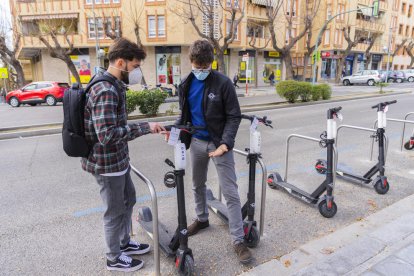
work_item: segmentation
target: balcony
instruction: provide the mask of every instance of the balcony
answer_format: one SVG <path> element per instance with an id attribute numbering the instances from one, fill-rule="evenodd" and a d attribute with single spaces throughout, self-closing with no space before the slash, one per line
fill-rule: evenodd
<path id="1" fill-rule="evenodd" d="M 373 5 L 373 1 L 371 0 L 357 0 L 358 4 L 366 6 L 368 6 L 368 7 Z M 384 11 L 388 9 L 388 3 L 385 2 L 387 1 L 379 1 L 379 9 Z"/>
<path id="2" fill-rule="evenodd" d="M 11 2 L 15 9 L 18 15 L 31 15 L 52 14 L 56 14 L 72 12 L 77 12 L 81 9 L 81 5 L 79 0 L 67 0 L 63 1 L 27 1 L 23 2 L 15 1 L 11 1 Z"/>
<path id="3" fill-rule="evenodd" d="M 354 49 L 356 51 L 361 52 L 365 52 L 367 49 L 369 45 L 370 44 L 362 43 L 358 43 L 356 47 L 352 49 Z M 377 44 L 376 44 L 371 48 L 370 52 L 373 53 L 383 53 L 383 51 L 381 45 Z"/>
<path id="4" fill-rule="evenodd" d="M 366 21 L 361 19 L 356 19 L 356 24 L 355 28 L 359 30 L 367 31 L 375 33 L 384 33 L 385 29 L 385 24 L 384 24 L 377 22 Z"/>
<path id="5" fill-rule="evenodd" d="M 22 47 L 24 48 L 28 47 L 29 48 L 46 48 L 46 47 L 40 40 L 37 36 L 23 36 L 22 39 Z M 69 40 L 72 41 L 75 47 L 86 43 L 86 41 L 85 37 L 80 34 L 71 34 L 73 35 L 69 35 Z M 58 41 L 62 47 L 68 47 L 68 44 L 63 35 L 59 35 L 58 37 Z M 45 36 L 47 41 L 53 46 L 54 46 L 54 44 L 50 36 Z"/>

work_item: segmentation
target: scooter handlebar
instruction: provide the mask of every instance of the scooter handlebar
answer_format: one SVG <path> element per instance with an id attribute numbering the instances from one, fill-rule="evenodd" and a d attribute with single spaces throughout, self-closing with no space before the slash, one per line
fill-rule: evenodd
<path id="1" fill-rule="evenodd" d="M 241 117 L 242 119 L 246 119 L 251 121 L 252 123 L 255 117 L 258 121 L 262 123 L 266 126 L 273 128 L 271 124 L 272 124 L 272 121 L 267 119 L 267 116 L 259 117 L 254 115 L 252 116 L 244 114 L 242 114 Z"/>
<path id="2" fill-rule="evenodd" d="M 372 109 L 382 107 L 380 106 L 384 107 L 388 105 L 397 103 L 397 100 L 392 100 L 394 101 L 389 101 L 380 103 L 376 105 L 372 106 Z"/>
<path id="3" fill-rule="evenodd" d="M 340 111 L 342 108 L 341 106 L 337 107 L 331 109 L 332 111 L 332 112 L 336 113 Z"/>
<path id="4" fill-rule="evenodd" d="M 198 130 L 202 130 L 206 127 L 194 126 L 190 124 L 186 124 L 188 125 L 168 125 L 163 127 L 168 131 L 171 131 L 171 128 L 175 128 L 186 131 L 192 134 L 193 134 Z"/>

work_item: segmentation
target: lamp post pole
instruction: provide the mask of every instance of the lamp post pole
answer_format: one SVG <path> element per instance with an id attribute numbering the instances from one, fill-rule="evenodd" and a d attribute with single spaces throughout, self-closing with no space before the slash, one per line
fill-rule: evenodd
<path id="1" fill-rule="evenodd" d="M 388 83 L 388 78 L 390 63 L 390 51 L 392 35 L 392 29 L 394 28 L 390 27 L 389 30 L 388 44 L 387 55 L 387 60 L 386 73 L 385 82 Z"/>

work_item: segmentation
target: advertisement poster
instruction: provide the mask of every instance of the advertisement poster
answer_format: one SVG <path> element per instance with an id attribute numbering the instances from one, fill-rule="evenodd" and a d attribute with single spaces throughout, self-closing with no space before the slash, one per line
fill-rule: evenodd
<path id="1" fill-rule="evenodd" d="M 166 84 L 168 83 L 167 76 L 168 72 L 167 63 L 167 55 L 165 54 L 157 54 L 156 56 L 157 74 L 157 78 L 158 84 Z"/>
<path id="2" fill-rule="evenodd" d="M 70 57 L 76 68 L 79 74 L 80 80 L 82 84 L 86 84 L 90 81 L 91 77 L 90 59 L 89 55 L 71 55 Z M 72 83 L 76 82 L 75 78 L 71 75 L 71 81 Z"/>

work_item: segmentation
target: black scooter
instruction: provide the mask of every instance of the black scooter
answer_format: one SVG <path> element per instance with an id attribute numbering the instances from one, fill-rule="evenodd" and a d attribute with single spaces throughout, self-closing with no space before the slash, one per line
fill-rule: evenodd
<path id="1" fill-rule="evenodd" d="M 315 138 L 294 134 L 289 136 L 287 143 L 288 146 L 290 138 L 295 137 L 313 141 L 319 142 L 320 146 L 327 149 L 327 161 L 326 178 L 321 185 L 318 186 L 315 191 L 310 194 L 287 182 L 288 149 L 286 153 L 286 173 L 284 181 L 280 174 L 276 172 L 273 173 L 268 176 L 268 184 L 270 188 L 277 189 L 282 188 L 291 195 L 301 200 L 314 205 L 318 204 L 319 211 L 321 215 L 327 218 L 331 218 L 337 213 L 337 206 L 334 201 L 333 193 L 334 185 L 334 174 L 333 174 L 335 163 L 335 141 L 337 129 L 335 120 L 340 115 L 339 111 L 343 108 L 342 107 L 332 108 L 327 111 L 327 130 L 320 135 L 320 140 Z M 326 194 L 322 200 L 319 199 L 326 190 Z"/>
<path id="2" fill-rule="evenodd" d="M 167 159 L 164 162 L 175 170 L 166 173 L 164 177 L 164 184 L 169 188 L 177 188 L 177 194 L 178 220 L 178 226 L 173 236 L 167 229 L 166 226 L 159 222 L 159 244 L 161 249 L 170 257 L 175 256 L 175 265 L 180 275 L 194 275 L 194 261 L 192 251 L 188 246 L 188 242 L 187 223 L 185 203 L 184 182 L 186 155 L 186 150 L 185 145 L 179 142 L 175 146 L 175 165 L 171 160 Z M 145 231 L 152 237 L 153 233 L 151 208 L 143 207 L 139 209 L 138 221 Z M 196 132 L 199 128 L 188 125 L 176 125 L 174 126 L 166 126 L 165 128 L 169 131 L 173 127 L 192 134 Z"/>
<path id="3" fill-rule="evenodd" d="M 260 152 L 260 133 L 255 129 L 259 122 L 267 126 L 272 128 L 272 121 L 268 120 L 266 116 L 262 118 L 257 116 L 251 116 L 242 114 L 242 119 L 246 119 L 251 121 L 251 124 L 256 124 L 251 131 L 250 136 L 250 148 L 246 148 L 244 152 L 247 152 L 247 162 L 249 165 L 249 183 L 246 203 L 242 207 L 242 214 L 244 234 L 244 243 L 249 247 L 256 247 L 260 240 L 260 234 L 257 228 L 257 224 L 254 219 L 255 207 L 255 192 L 256 166 L 262 156 Z M 211 210 L 217 214 L 224 222 L 228 223 L 228 214 L 226 205 L 219 199 L 215 198 L 211 190 L 207 188 L 207 203 Z"/>
<path id="4" fill-rule="evenodd" d="M 386 114 L 389 105 L 398 102 L 395 100 L 393 101 L 380 103 L 372 107 L 373 109 L 377 109 L 378 121 L 378 127 L 375 134 L 371 137 L 378 141 L 379 150 L 378 163 L 373 166 L 366 174 L 362 175 L 358 175 L 343 171 L 336 170 L 337 177 L 359 184 L 367 184 L 373 183 L 375 190 L 378 194 L 386 194 L 390 187 L 387 177 L 385 175 L 385 148 L 384 146 L 386 121 Z M 321 174 L 326 173 L 326 160 L 317 160 L 315 167 L 316 171 Z M 378 173 L 380 174 L 373 181 L 373 177 Z"/>

